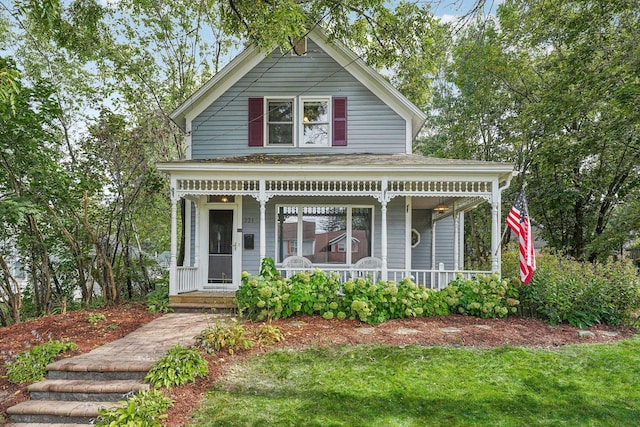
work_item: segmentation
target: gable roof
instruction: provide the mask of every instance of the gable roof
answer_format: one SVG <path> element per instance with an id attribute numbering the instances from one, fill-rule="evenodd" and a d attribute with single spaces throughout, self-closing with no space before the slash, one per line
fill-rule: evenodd
<path id="1" fill-rule="evenodd" d="M 378 73 L 370 67 L 355 53 L 338 41 L 330 41 L 327 35 L 319 28 L 315 28 L 306 36 L 311 39 L 341 66 L 403 118 L 411 122 L 411 132 L 414 139 L 426 121 L 426 115 Z M 171 113 L 170 117 L 184 129 L 187 123 L 195 118 L 270 54 L 259 50 L 254 45 L 250 45 L 224 67 Z"/>

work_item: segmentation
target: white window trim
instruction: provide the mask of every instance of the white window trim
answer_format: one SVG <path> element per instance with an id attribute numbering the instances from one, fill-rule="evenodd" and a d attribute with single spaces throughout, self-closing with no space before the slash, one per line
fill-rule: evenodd
<path id="1" fill-rule="evenodd" d="M 296 97 L 288 96 L 272 96 L 268 97 L 264 97 L 264 108 L 263 123 L 264 129 L 263 133 L 264 137 L 264 147 L 296 147 L 297 143 L 296 139 L 297 133 L 297 119 L 298 115 L 297 111 L 298 107 L 297 106 L 298 102 Z M 292 101 L 292 122 L 293 126 L 292 133 L 292 144 L 271 144 L 269 140 L 269 101 Z"/>
<path id="2" fill-rule="evenodd" d="M 376 215 L 376 209 L 374 205 L 349 204 L 345 205 L 328 204 L 316 203 L 285 203 L 277 204 L 275 208 L 275 219 L 274 223 L 275 237 L 272 259 L 278 260 L 279 229 L 278 224 L 278 213 L 282 207 L 295 207 L 298 209 L 297 238 L 303 233 L 303 224 L 304 216 L 301 211 L 305 207 L 326 207 L 330 208 L 334 207 L 347 208 L 347 221 L 348 227 L 346 233 L 348 241 L 352 238 L 352 213 L 353 209 L 366 208 L 371 209 L 371 253 L 369 256 L 375 256 Z M 347 254 L 347 262 L 343 266 L 350 266 L 354 264 L 351 259 L 352 249 Z M 302 248 L 298 245 L 297 255 L 302 257 Z M 358 254 L 361 248 L 358 248 Z M 283 262 L 280 259 L 279 263 Z M 315 253 L 315 244 L 314 251 Z"/>
<path id="3" fill-rule="evenodd" d="M 297 123 L 298 127 L 298 142 L 297 146 L 301 148 L 308 148 L 327 147 L 331 146 L 332 126 L 332 96 L 307 96 L 305 97 L 299 97 L 298 110 L 298 119 Z M 327 102 L 327 140 L 325 144 L 304 144 L 304 103 L 307 102 Z M 321 124 L 325 122 L 317 122 Z"/>

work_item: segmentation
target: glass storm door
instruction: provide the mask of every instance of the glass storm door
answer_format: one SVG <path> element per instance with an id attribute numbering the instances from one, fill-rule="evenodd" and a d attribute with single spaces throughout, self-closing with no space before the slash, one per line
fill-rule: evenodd
<path id="1" fill-rule="evenodd" d="M 233 247 L 234 210 L 209 210 L 209 254 L 208 283 L 232 283 L 233 279 Z"/>

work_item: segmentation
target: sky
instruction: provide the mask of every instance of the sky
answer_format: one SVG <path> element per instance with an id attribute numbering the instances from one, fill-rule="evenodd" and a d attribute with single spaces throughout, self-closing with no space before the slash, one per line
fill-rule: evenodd
<path id="1" fill-rule="evenodd" d="M 476 2 L 476 0 L 422 0 L 417 2 L 420 4 L 430 4 L 434 14 L 446 22 L 453 22 L 471 10 Z M 485 14 L 495 14 L 498 5 L 504 2 L 504 0 L 485 0 L 485 5 L 484 10 Z M 398 3 L 397 0 L 390 3 L 394 4 Z"/>

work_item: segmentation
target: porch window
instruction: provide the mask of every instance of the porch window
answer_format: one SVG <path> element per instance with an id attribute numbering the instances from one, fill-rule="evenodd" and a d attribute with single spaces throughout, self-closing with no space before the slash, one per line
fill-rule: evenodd
<path id="1" fill-rule="evenodd" d="M 267 128 L 268 145 L 275 145 L 279 146 L 288 145 L 294 145 L 293 135 L 294 123 L 294 99 L 267 99 L 266 103 L 267 111 L 267 120 L 266 124 Z"/>
<path id="2" fill-rule="evenodd" d="M 279 263 L 287 257 L 293 255 L 304 256 L 316 264 L 352 264 L 363 257 L 372 256 L 373 207 L 346 206 L 348 207 L 295 205 L 294 206 L 278 206 L 277 233 L 277 259 Z"/>

